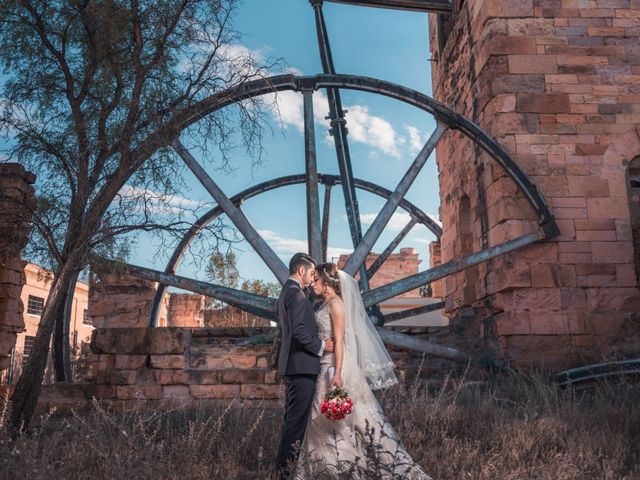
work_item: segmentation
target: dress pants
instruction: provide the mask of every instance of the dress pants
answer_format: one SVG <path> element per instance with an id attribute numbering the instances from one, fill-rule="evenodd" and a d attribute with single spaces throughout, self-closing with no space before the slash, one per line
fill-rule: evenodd
<path id="1" fill-rule="evenodd" d="M 314 396 L 317 374 L 284 375 L 285 387 L 285 402 L 284 421 L 276 462 L 276 468 L 281 478 L 286 478 L 292 473 L 288 469 L 289 462 L 294 463 L 297 457 L 297 451 L 303 440 Z"/>

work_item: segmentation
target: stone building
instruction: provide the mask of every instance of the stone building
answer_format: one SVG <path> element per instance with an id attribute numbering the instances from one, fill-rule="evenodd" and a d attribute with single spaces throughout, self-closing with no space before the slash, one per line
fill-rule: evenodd
<path id="1" fill-rule="evenodd" d="M 638 208 L 640 149 L 640 0 L 454 0 L 456 14 L 449 22 L 432 13 L 429 22 L 434 98 L 474 121 L 506 148 L 537 186 L 555 214 L 561 233 L 559 237 L 497 258 L 446 278 L 443 285 L 447 313 L 464 334 L 519 364 L 542 363 L 555 367 L 568 366 L 614 354 L 616 337 L 640 306 L 637 271 L 640 267 L 640 212 Z M 442 263 L 529 232 L 536 227 L 534 214 L 515 184 L 496 163 L 458 132 L 449 130 L 436 150 L 441 196 L 440 216 L 444 230 L 440 245 Z"/>
<path id="2" fill-rule="evenodd" d="M 3 374 L 3 383 L 12 383 L 16 381 L 22 369 L 22 366 L 28 359 L 38 327 L 42 311 L 50 290 L 51 272 L 46 270 L 39 266 L 28 262 L 24 268 L 25 282 L 20 297 L 22 303 L 24 307 L 22 318 L 24 326 L 22 331 L 17 334 L 14 347 L 10 353 L 10 362 Z M 73 356 L 78 356 L 83 345 L 88 345 L 94 328 L 88 315 L 88 283 L 78 280 L 75 289 L 71 309 L 71 318 L 69 330 L 70 334 L 70 346 Z"/>

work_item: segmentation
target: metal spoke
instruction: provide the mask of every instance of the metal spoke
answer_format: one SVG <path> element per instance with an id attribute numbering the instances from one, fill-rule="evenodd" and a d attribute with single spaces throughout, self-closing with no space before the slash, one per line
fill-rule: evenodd
<path id="1" fill-rule="evenodd" d="M 325 190 L 323 210 L 322 228 L 321 235 L 322 251 L 322 255 L 323 262 L 327 262 L 328 256 L 328 246 L 329 224 L 330 217 L 331 195 L 332 184 L 325 184 Z"/>
<path id="2" fill-rule="evenodd" d="M 322 257 L 322 246 L 320 216 L 319 196 L 318 189 L 318 177 L 315 138 L 315 131 L 313 107 L 313 90 L 306 90 L 303 92 L 304 118 L 305 158 L 306 184 L 307 218 L 308 250 L 310 255 L 319 262 Z"/>
<path id="3" fill-rule="evenodd" d="M 413 163 L 400 182 L 391 196 L 383 207 L 357 247 L 344 266 L 344 271 L 352 275 L 361 268 L 365 261 L 366 257 L 377 240 L 398 206 L 400 202 L 407 192 L 434 149 L 437 143 L 448 128 L 445 124 L 438 122 L 435 130 L 416 158 Z"/>
<path id="4" fill-rule="evenodd" d="M 467 363 L 473 360 L 471 356 L 457 349 L 440 345 L 434 342 L 429 342 L 416 338 L 412 336 L 393 331 L 385 328 L 376 328 L 383 342 L 387 345 L 395 346 L 395 347 L 424 353 L 434 357 L 443 358 L 462 363 Z"/>
<path id="5" fill-rule="evenodd" d="M 244 291 L 196 280 L 143 267 L 119 262 L 99 256 L 100 262 L 134 276 L 152 281 L 202 294 L 221 301 L 267 319 L 273 319 L 275 315 L 275 309 L 276 299 L 271 298 Z"/>
<path id="6" fill-rule="evenodd" d="M 241 210 L 227 197 L 219 187 L 181 143 L 177 138 L 172 142 L 172 146 L 185 163 L 225 212 L 244 237 L 259 255 L 281 283 L 284 283 L 288 277 L 288 270 L 282 261 L 258 233 Z"/>
<path id="7" fill-rule="evenodd" d="M 446 302 L 438 302 L 410 309 L 400 311 L 385 315 L 384 318 L 384 323 L 394 321 L 427 313 L 444 308 Z"/>
<path id="8" fill-rule="evenodd" d="M 489 248 L 442 264 L 433 268 L 377 288 L 364 294 L 363 299 L 365 306 L 375 305 L 385 300 L 392 298 L 421 286 L 485 261 L 547 238 L 542 229 L 537 232 L 514 239 Z"/>
<path id="9" fill-rule="evenodd" d="M 417 221 L 413 216 L 406 226 L 405 226 L 386 248 L 376 259 L 367 271 L 368 277 L 372 278 L 382 265 L 412 229 L 416 225 Z"/>

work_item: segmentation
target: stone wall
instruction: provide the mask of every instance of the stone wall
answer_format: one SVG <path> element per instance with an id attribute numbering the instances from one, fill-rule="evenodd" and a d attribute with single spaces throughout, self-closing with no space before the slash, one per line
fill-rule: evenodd
<path id="1" fill-rule="evenodd" d="M 640 0 L 466 0 L 441 48 L 435 14 L 430 16 L 430 39 L 433 61 L 432 78 L 435 98 L 478 124 L 508 150 L 541 191 L 554 212 L 562 233 L 561 237 L 494 259 L 445 279 L 446 310 L 463 334 L 519 364 L 543 363 L 554 368 L 577 364 L 609 354 L 612 341 L 626 317 L 640 307 L 627 188 L 627 164 L 640 153 L 640 45 Z M 437 147 L 443 229 L 440 254 L 444 262 L 532 231 L 537 228 L 535 215 L 510 177 L 479 148 L 456 131 L 450 131 Z"/>
<path id="2" fill-rule="evenodd" d="M 71 408 L 89 407 L 95 398 L 101 405 L 121 411 L 136 408 L 161 408 L 179 405 L 218 402 L 225 404 L 232 402 L 244 406 L 283 407 L 284 386 L 271 367 L 271 344 L 256 344 L 248 341 L 249 336 L 255 339 L 272 334 L 273 329 L 263 328 L 196 329 L 169 327 L 165 328 L 102 328 L 94 330 L 91 346 L 93 353 L 91 375 L 86 383 L 45 385 L 39 398 L 39 408 L 44 411 L 67 411 Z M 447 362 L 426 358 L 422 355 L 390 350 L 402 388 L 413 385 L 416 380 L 436 388 L 441 388 L 451 370 L 457 367 Z M 0 399 L 11 394 L 13 386 L 0 386 Z"/>
<path id="3" fill-rule="evenodd" d="M 10 353 L 16 342 L 17 334 L 24 330 L 23 312 L 25 307 L 20 297 L 25 280 L 24 268 L 27 262 L 22 260 L 21 253 L 27 243 L 31 226 L 32 211 L 35 206 L 35 198 L 33 185 L 35 181 L 35 176 L 25 170 L 21 165 L 13 163 L 0 164 L 0 371 L 10 367 Z"/>

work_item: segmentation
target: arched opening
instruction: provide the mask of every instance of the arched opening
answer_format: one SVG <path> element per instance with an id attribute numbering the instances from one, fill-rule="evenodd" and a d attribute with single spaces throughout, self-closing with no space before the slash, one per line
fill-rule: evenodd
<path id="1" fill-rule="evenodd" d="M 636 274 L 636 279 L 640 278 L 640 154 L 630 161 L 627 170 L 626 178 L 630 215 L 630 219 L 634 252 L 634 263 Z"/>

